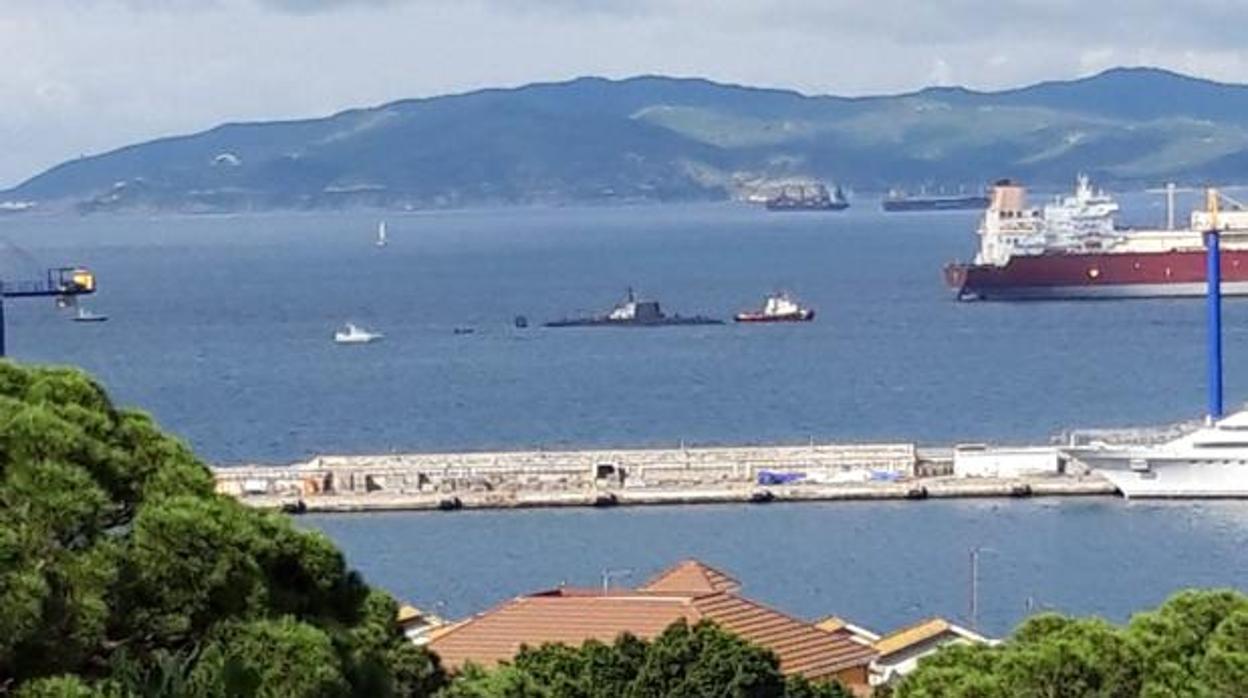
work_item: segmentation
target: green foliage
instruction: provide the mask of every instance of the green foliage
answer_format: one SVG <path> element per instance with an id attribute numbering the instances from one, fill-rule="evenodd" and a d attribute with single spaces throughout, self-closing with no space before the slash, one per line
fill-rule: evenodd
<path id="1" fill-rule="evenodd" d="M 147 415 L 114 408 L 103 389 L 80 372 L 66 369 L 25 368 L 0 360 L 0 689 L 21 696 L 173 696 L 190 698 L 228 696 L 427 696 L 438 691 L 446 680 L 435 658 L 406 641 L 396 623 L 396 603 L 383 593 L 369 590 L 325 536 L 298 531 L 281 515 L 253 511 L 214 493 L 211 475 L 186 446 L 162 433 Z"/>
<path id="2" fill-rule="evenodd" d="M 704 621 L 691 627 L 679 620 L 650 643 L 625 634 L 609 645 L 591 640 L 578 648 L 555 644 L 522 649 L 511 662 L 488 672 L 470 665 L 457 676 L 446 692 L 446 698 L 846 698 L 851 694 L 836 683 L 813 683 L 800 677 L 784 678 L 774 655 Z"/>
<path id="3" fill-rule="evenodd" d="M 16 698 L 101 698 L 102 694 L 78 678 L 71 676 L 58 676 L 38 679 L 24 684 L 16 693 Z"/>
<path id="4" fill-rule="evenodd" d="M 785 698 L 852 698 L 853 694 L 838 682 L 812 682 L 799 675 L 787 676 L 784 694 Z"/>
<path id="5" fill-rule="evenodd" d="M 1126 627 L 1116 627 L 1098 619 L 1075 619 L 1054 615 L 1041 615 L 1024 622 L 1009 640 L 997 647 L 953 646 L 923 660 L 917 670 L 897 686 L 896 698 L 1137 698 L 1248 698 L 1248 596 L 1230 590 L 1190 591 L 1178 593 L 1156 610 L 1136 615 Z"/>
<path id="6" fill-rule="evenodd" d="M 1199 673 L 1212 694 L 1232 698 L 1248 698 L 1248 610 L 1241 609 L 1235 611 L 1219 624 L 1209 638 L 1206 651 Z"/>
<path id="7" fill-rule="evenodd" d="M 269 698 L 331 698 L 350 695 L 350 689 L 344 677 L 340 659 L 328 635 L 316 627 L 287 617 L 277 620 L 258 620 L 218 629 L 191 673 L 191 684 L 224 697 L 242 695 Z"/>
<path id="8" fill-rule="evenodd" d="M 651 645 L 630 694 L 634 698 L 650 698 L 715 695 L 746 696 L 782 696 L 784 691 L 784 683 L 775 657 L 768 652 L 751 646 L 736 636 L 719 630 L 711 624 L 702 622 L 692 627 L 678 621 L 662 633 Z"/>

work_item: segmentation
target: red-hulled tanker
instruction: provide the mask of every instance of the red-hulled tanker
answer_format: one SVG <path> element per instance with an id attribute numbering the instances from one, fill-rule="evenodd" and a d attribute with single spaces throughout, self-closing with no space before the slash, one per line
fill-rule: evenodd
<path id="1" fill-rule="evenodd" d="M 1080 177 L 1074 195 L 1060 198 L 1041 210 L 1026 208 L 1023 187 L 1005 180 L 996 185 L 979 229 L 980 249 L 973 263 L 952 263 L 945 268 L 945 280 L 961 300 L 1014 300 L 1199 296 L 1205 293 L 1205 253 L 1202 234 L 1213 221 L 1208 211 L 1193 211 L 1188 229 L 1146 230 L 1117 229 L 1114 222 L 1118 207 L 1111 197 L 1090 187 L 1086 177 Z M 1216 217 L 1222 240 L 1222 290 L 1226 295 L 1248 295 L 1248 210 L 1224 210 Z"/>

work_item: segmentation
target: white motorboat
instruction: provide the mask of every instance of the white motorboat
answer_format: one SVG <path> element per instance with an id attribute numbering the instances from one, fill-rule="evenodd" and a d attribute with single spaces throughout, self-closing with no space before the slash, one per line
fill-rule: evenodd
<path id="1" fill-rule="evenodd" d="M 75 322 L 103 322 L 108 320 L 108 316 L 95 313 L 81 306 L 79 306 L 75 315 L 72 319 Z"/>
<path id="2" fill-rule="evenodd" d="M 384 220 L 378 223 L 377 237 L 375 243 L 376 247 L 384 247 L 388 244 L 386 223 Z"/>
<path id="3" fill-rule="evenodd" d="M 337 331 L 334 336 L 334 341 L 339 344 L 360 344 L 369 343 L 380 339 L 384 336 L 380 333 L 370 332 L 351 323 L 347 323 L 344 330 Z"/>

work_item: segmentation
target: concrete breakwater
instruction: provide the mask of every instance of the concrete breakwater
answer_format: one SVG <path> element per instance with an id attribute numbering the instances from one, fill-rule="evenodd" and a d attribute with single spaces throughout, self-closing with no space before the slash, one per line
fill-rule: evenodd
<path id="1" fill-rule="evenodd" d="M 1117 492 L 1108 482 L 1093 476 L 1065 474 L 1062 468 L 1050 474 L 1029 474 L 1007 477 L 953 478 L 953 451 L 921 451 L 913 444 L 810 444 L 803 446 L 782 446 L 398 454 L 375 456 L 323 456 L 287 466 L 239 466 L 214 468 L 218 491 L 259 507 L 281 507 L 298 511 L 353 511 L 418 509 L 501 508 L 833 500 L 918 499 L 945 497 L 986 497 L 1068 495 L 1108 495 Z"/>

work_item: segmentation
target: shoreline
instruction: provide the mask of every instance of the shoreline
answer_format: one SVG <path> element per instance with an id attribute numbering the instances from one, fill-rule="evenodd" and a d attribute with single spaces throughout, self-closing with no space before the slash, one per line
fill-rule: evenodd
<path id="1" fill-rule="evenodd" d="M 729 491 L 708 492 L 652 493 L 608 499 L 584 496 L 549 498 L 527 497 L 510 501 L 492 501 L 470 498 L 426 499 L 414 497 L 382 498 L 287 499 L 275 498 L 248 498 L 243 501 L 248 506 L 295 514 L 485 511 L 516 511 L 526 509 L 647 507 L 683 507 L 704 504 L 737 504 L 926 501 L 932 499 L 1012 499 L 1040 497 L 1120 497 L 1116 488 L 1104 481 L 1090 481 L 1049 487 L 1019 482 L 1005 483 L 998 487 L 977 486 L 958 493 L 954 487 L 946 487 L 935 492 L 930 490 L 923 496 L 910 496 L 910 492 L 870 491 L 780 493 L 768 490 L 769 497 L 755 498 L 754 494 Z M 1030 491 L 1022 493 L 1015 492 L 1019 487 L 1030 487 Z"/>

